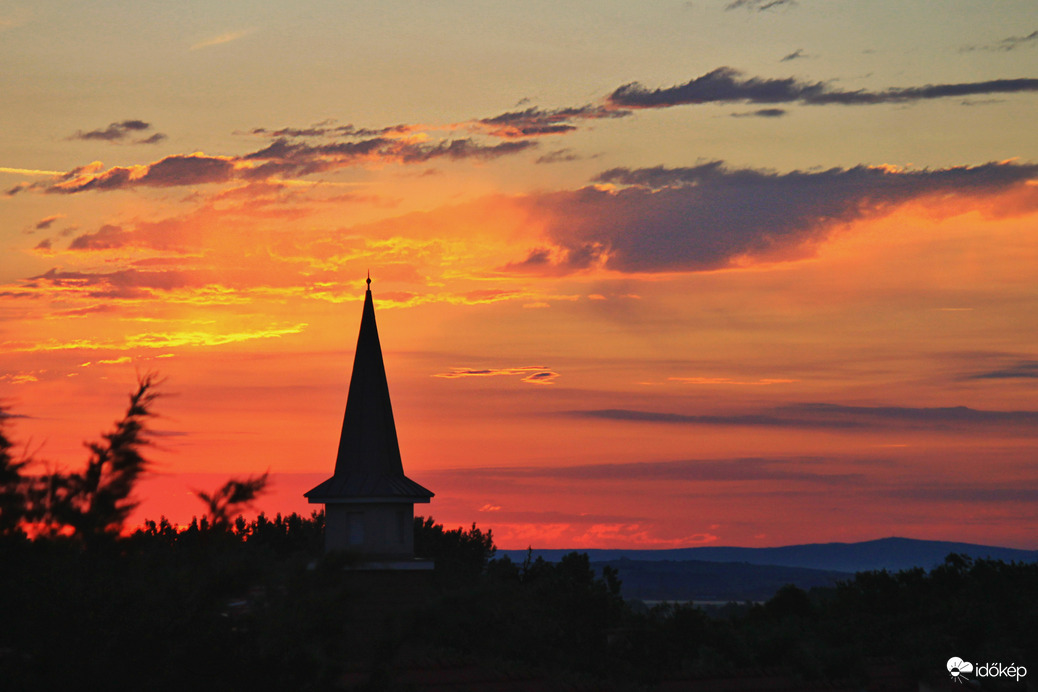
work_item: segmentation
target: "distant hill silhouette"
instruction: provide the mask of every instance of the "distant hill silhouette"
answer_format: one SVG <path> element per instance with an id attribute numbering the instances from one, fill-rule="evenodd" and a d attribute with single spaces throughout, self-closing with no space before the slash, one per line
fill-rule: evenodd
<path id="1" fill-rule="evenodd" d="M 742 562 L 674 561 L 667 560 L 645 561 L 623 558 L 602 562 L 591 562 L 591 566 L 600 574 L 604 566 L 615 568 L 622 583 L 621 592 L 624 598 L 648 601 L 708 601 L 727 602 L 764 601 L 769 599 L 785 585 L 793 584 L 802 589 L 833 586 L 839 580 L 847 581 L 854 578 L 852 573 L 770 565 L 755 565 Z"/>
<path id="2" fill-rule="evenodd" d="M 953 553 L 1008 562 L 1038 562 L 1038 551 L 1032 551 L 963 543 L 919 540 L 894 537 L 857 543 L 806 544 L 771 548 L 709 547 L 663 550 L 586 550 L 593 566 L 599 573 L 606 564 L 616 569 L 623 584 L 623 597 L 646 600 L 755 601 L 770 599 L 784 584 L 793 584 L 805 590 L 818 586 L 831 586 L 838 580 L 850 580 L 855 572 L 885 570 L 893 572 L 919 567 L 928 570 L 940 565 L 946 556 Z M 533 556 L 556 562 L 572 550 L 533 550 Z M 513 561 L 522 562 L 527 551 L 499 550 L 498 555 L 508 555 Z"/>

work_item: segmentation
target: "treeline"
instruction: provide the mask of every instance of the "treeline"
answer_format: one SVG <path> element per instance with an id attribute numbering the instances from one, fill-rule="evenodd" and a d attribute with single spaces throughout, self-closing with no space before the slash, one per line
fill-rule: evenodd
<path id="1" fill-rule="evenodd" d="M 147 467 L 141 452 L 154 382 L 146 378 L 132 395 L 127 414 L 91 450 L 82 471 L 34 474 L 30 459 L 14 457 L 10 440 L 0 432 L 0 689 L 39 690 L 104 687 L 111 690 L 342 689 L 355 680 L 366 689 L 400 689 L 397 672 L 409 667 L 454 662 L 532 672 L 583 689 L 650 690 L 664 681 L 754 675 L 820 682 L 837 681 L 867 691 L 879 666 L 898 668 L 908 681 L 948 682 L 945 662 L 954 655 L 976 663 L 997 662 L 1038 671 L 1038 566 L 951 556 L 937 569 L 862 573 L 833 588 L 804 591 L 788 585 L 764 604 L 730 604 L 709 613 L 690 604 L 649 607 L 623 599 L 616 572 L 608 568 L 597 574 L 585 554 L 571 553 L 555 564 L 528 556 L 521 562 L 497 557 L 492 534 L 477 527 L 448 529 L 429 518 L 415 518 L 415 553 L 436 562 L 432 573 L 371 575 L 351 569 L 360 557 L 349 553 L 323 554 L 324 514 L 242 518 L 238 511 L 261 492 L 267 477 L 233 480 L 211 493 L 199 493 L 206 512 L 183 528 L 160 517 L 127 534 L 124 526 L 135 480 Z M 1021 689 L 1016 681 L 988 679 L 983 689 Z"/>
<path id="2" fill-rule="evenodd" d="M 732 604 L 708 613 L 689 604 L 649 607 L 622 599 L 615 572 L 595 573 L 586 554 L 572 553 L 559 561 L 495 559 L 492 535 L 477 528 L 448 530 L 427 517 L 415 519 L 416 545 L 438 564 L 421 602 L 407 607 L 373 603 L 369 592 L 347 577 L 356 555 L 322 555 L 323 515 L 316 513 L 213 525 L 205 517 L 180 530 L 162 519 L 106 544 L 88 548 L 71 536 L 7 537 L 0 540 L 0 675 L 7 689 L 53 689 L 99 680 L 111 689 L 336 689 L 351 670 L 376 670 L 376 689 L 395 689 L 393 671 L 420 661 L 466 661 L 474 665 L 516 667 L 595 689 L 650 689 L 664 680 L 763 675 L 812 681 L 843 681 L 866 690 L 878 664 L 897 666 L 909 681 L 947 681 L 944 663 L 951 657 L 1031 667 L 1038 644 L 1038 566 L 953 557 L 932 571 L 866 572 L 834 588 L 806 592 L 789 585 L 764 604 Z M 1019 689 L 1004 681 L 990 680 L 983 689 Z"/>
<path id="3" fill-rule="evenodd" d="M 585 554 L 571 553 L 555 564 L 538 560 L 517 565 L 505 559 L 491 561 L 479 582 L 449 594 L 420 621 L 423 640 L 492 659 L 516 660 L 582 675 L 586 679 L 650 687 L 664 680 L 775 675 L 806 681 L 837 681 L 858 689 L 869 689 L 870 680 L 893 667 L 909 682 L 943 683 L 950 680 L 944 666 L 950 657 L 1031 667 L 1038 647 L 1038 564 L 1005 563 L 953 555 L 933 571 L 863 572 L 835 587 L 804 591 L 789 584 L 763 604 L 734 603 L 707 611 L 690 604 L 663 604 L 652 608 L 620 598 L 620 584 L 610 569 L 596 576 Z M 1017 680 L 985 680 L 983 689 L 1021 689 Z"/>

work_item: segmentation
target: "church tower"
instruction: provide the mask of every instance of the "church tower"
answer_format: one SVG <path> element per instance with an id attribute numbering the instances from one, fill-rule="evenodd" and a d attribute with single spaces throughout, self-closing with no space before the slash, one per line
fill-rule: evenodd
<path id="1" fill-rule="evenodd" d="M 333 476 L 304 494 L 310 504 L 325 504 L 325 551 L 350 550 L 362 554 L 367 561 L 398 562 L 413 559 L 413 531 L 414 503 L 429 503 L 433 493 L 404 475 L 383 359 L 376 325 L 369 276 L 351 379 Z"/>

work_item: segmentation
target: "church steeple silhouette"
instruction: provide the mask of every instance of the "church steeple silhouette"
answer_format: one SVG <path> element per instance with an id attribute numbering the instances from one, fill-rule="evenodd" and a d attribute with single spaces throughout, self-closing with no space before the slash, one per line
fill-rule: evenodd
<path id="1" fill-rule="evenodd" d="M 326 508 L 325 550 L 351 549 L 376 558 L 406 559 L 413 555 L 413 503 L 428 503 L 435 494 L 404 475 L 384 363 L 375 318 L 369 275 L 355 357 L 333 476 L 304 494 L 310 504 L 324 504 Z"/>

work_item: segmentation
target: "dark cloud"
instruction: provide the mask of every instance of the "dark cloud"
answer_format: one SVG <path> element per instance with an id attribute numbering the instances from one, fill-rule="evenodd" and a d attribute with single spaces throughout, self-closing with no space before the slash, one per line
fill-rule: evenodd
<path id="1" fill-rule="evenodd" d="M 731 0 L 725 7 L 726 11 L 742 8 L 752 11 L 764 11 L 782 6 L 792 6 L 796 4 L 795 0 Z"/>
<path id="2" fill-rule="evenodd" d="M 380 128 L 358 128 L 351 124 L 343 125 L 334 125 L 334 122 L 327 121 L 304 128 L 282 127 L 284 128 L 270 129 L 261 127 L 252 129 L 249 134 L 277 139 L 288 138 L 351 137 L 371 138 L 384 136 L 390 134 L 403 134 L 414 130 L 413 126 L 403 124 Z"/>
<path id="3" fill-rule="evenodd" d="M 568 414 L 583 417 L 619 421 L 692 425 L 789 427 L 809 427 L 846 429 L 863 427 L 860 423 L 848 420 L 828 421 L 817 418 L 809 421 L 788 415 L 779 415 L 774 411 L 746 414 L 718 415 L 695 415 L 622 409 L 602 409 L 598 410 L 573 411 Z"/>
<path id="4" fill-rule="evenodd" d="M 535 163 L 540 164 L 548 164 L 575 161 L 582 158 L 569 148 L 564 148 L 556 150 L 543 155 L 536 159 Z"/>
<path id="5" fill-rule="evenodd" d="M 144 139 L 138 140 L 137 143 L 142 144 L 154 144 L 158 143 L 167 139 L 167 135 L 160 133 L 155 133 Z"/>
<path id="6" fill-rule="evenodd" d="M 773 407 L 756 412 L 725 415 L 695 415 L 622 409 L 612 409 L 573 411 L 566 414 L 589 418 L 636 422 L 690 425 L 755 426 L 793 428 L 815 428 L 852 430 L 898 428 L 941 430 L 959 430 L 965 428 L 1019 426 L 1032 429 L 1038 422 L 1038 411 L 1015 411 L 981 410 L 963 406 L 951 407 L 881 407 L 849 406 L 825 403 L 804 403 Z"/>
<path id="7" fill-rule="evenodd" d="M 504 268 L 507 270 L 514 270 L 523 271 L 532 269 L 539 271 L 553 266 L 552 259 L 552 251 L 547 248 L 534 248 L 529 253 L 526 259 L 519 262 L 510 263 Z"/>
<path id="8" fill-rule="evenodd" d="M 99 304 L 81 308 L 73 308 L 54 311 L 52 314 L 56 316 L 77 318 L 84 317 L 93 314 L 118 312 L 119 308 L 114 305 L 108 304 Z"/>
<path id="9" fill-rule="evenodd" d="M 62 218 L 62 215 L 53 215 L 44 218 L 37 222 L 35 226 L 35 230 L 44 230 L 48 229 L 52 226 L 54 222 Z"/>
<path id="10" fill-rule="evenodd" d="M 759 109 L 755 111 L 744 113 L 732 113 L 731 117 L 752 117 L 775 118 L 784 116 L 788 113 L 785 109 L 777 108 L 768 108 L 764 109 Z"/>
<path id="11" fill-rule="evenodd" d="M 71 140 L 96 141 L 123 142 L 129 139 L 132 134 L 141 133 L 151 128 L 150 123 L 135 119 L 114 122 L 105 128 L 85 132 L 81 130 L 67 138 Z M 166 139 L 166 135 L 159 133 L 155 133 L 146 138 L 134 140 L 136 144 L 152 144 Z"/>
<path id="12" fill-rule="evenodd" d="M 798 49 L 794 51 L 781 58 L 780 62 L 787 62 L 808 57 L 806 53 L 804 53 L 803 49 Z"/>
<path id="13" fill-rule="evenodd" d="M 548 110 L 533 107 L 520 111 L 507 112 L 500 115 L 479 120 L 477 124 L 494 136 L 509 138 L 521 138 L 565 133 L 577 129 L 575 121 L 622 118 L 628 116 L 631 112 L 598 105 L 584 105 L 586 106 L 552 109 Z"/>
<path id="14" fill-rule="evenodd" d="M 1038 423 L 1038 411 L 1018 410 L 982 410 L 963 406 L 947 407 L 849 406 L 825 403 L 806 403 L 776 408 L 780 414 L 790 414 L 804 421 L 846 422 L 856 425 L 883 427 L 889 425 L 932 429 L 953 430 L 965 426 L 994 426 L 1011 425 L 1032 426 Z"/>
<path id="15" fill-rule="evenodd" d="M 103 168 L 99 162 L 75 168 L 48 181 L 21 184 L 7 191 L 8 196 L 29 190 L 66 194 L 127 189 L 138 187 L 170 187 L 229 182 L 233 180 L 262 181 L 278 177 L 301 176 L 373 162 L 420 164 L 437 159 L 486 161 L 524 151 L 537 146 L 533 141 L 509 141 L 487 144 L 466 138 L 430 142 L 381 136 L 355 141 L 337 141 L 313 144 L 281 137 L 259 150 L 239 157 L 206 156 L 202 154 L 172 155 L 146 166 Z"/>
<path id="16" fill-rule="evenodd" d="M 43 251 L 48 253 L 52 248 L 52 243 L 51 239 L 43 239 L 36 245 L 34 249 Z"/>
<path id="17" fill-rule="evenodd" d="M 798 103 L 808 105 L 871 105 L 891 103 L 904 103 L 938 98 L 1038 91 L 1038 79 L 1027 78 L 930 85 L 915 87 L 892 88 L 881 91 L 845 91 L 834 88 L 824 82 L 805 82 L 792 78 L 776 78 L 743 77 L 741 72 L 730 67 L 721 67 L 681 85 L 664 88 L 650 89 L 636 82 L 621 86 L 608 97 L 608 103 L 621 108 L 660 108 L 692 104 L 741 102 L 770 104 L 785 103 Z"/>
<path id="18" fill-rule="evenodd" d="M 883 493 L 884 495 L 903 498 L 914 501 L 969 503 L 1026 503 L 1032 505 L 1038 501 L 1038 489 L 1035 480 L 1025 484 L 1009 486 L 988 486 L 945 484 L 930 484 L 912 487 L 892 489 Z"/>
<path id="19" fill-rule="evenodd" d="M 1003 368 L 973 374 L 968 376 L 968 379 L 1038 379 L 1038 361 L 1034 360 L 1024 360 Z"/>
<path id="20" fill-rule="evenodd" d="M 733 266 L 749 258 L 782 261 L 811 256 L 814 247 L 838 224 L 885 215 L 901 203 L 930 196 L 964 195 L 985 196 L 1020 187 L 1038 175 L 1038 164 L 991 163 L 972 167 L 903 171 L 882 167 L 835 168 L 823 171 L 779 173 L 756 169 L 730 169 L 721 161 L 712 161 L 692 167 L 676 168 L 610 169 L 597 176 L 595 182 L 625 187 L 616 191 L 591 187 L 530 197 L 526 203 L 548 214 L 547 235 L 558 247 L 550 254 L 543 248 L 510 269 L 548 273 L 574 271 L 598 261 L 608 268 L 625 272 L 702 271 Z"/>
<path id="21" fill-rule="evenodd" d="M 149 166 L 145 175 L 135 181 L 138 185 L 164 187 L 202 184 L 230 181 L 234 176 L 235 167 L 233 162 L 228 159 L 196 155 L 176 155 L 167 157 Z"/>
<path id="22" fill-rule="evenodd" d="M 133 269 L 123 270 L 107 273 L 97 273 L 64 271 L 54 268 L 44 274 L 32 277 L 24 282 L 27 288 L 40 288 L 48 286 L 79 289 L 83 290 L 86 295 L 93 298 L 131 298 L 144 297 L 150 294 L 150 289 L 161 290 L 169 290 L 191 286 L 192 282 L 187 273 L 172 271 L 141 271 Z"/>
<path id="23" fill-rule="evenodd" d="M 527 141 L 513 141 L 487 145 L 468 139 L 446 140 L 432 143 L 380 137 L 352 142 L 338 142 L 316 145 L 279 139 L 263 149 L 245 156 L 243 160 L 266 162 L 246 174 L 250 177 L 267 177 L 275 175 L 303 175 L 355 165 L 371 160 L 392 161 L 407 164 L 424 163 L 434 159 L 462 160 L 467 159 L 488 160 L 523 151 L 537 145 Z"/>
<path id="24" fill-rule="evenodd" d="M 542 479 L 612 481 L 730 482 L 753 481 L 795 481 L 839 484 L 863 478 L 859 473 L 836 473 L 826 470 L 831 468 L 830 460 L 813 457 L 750 457 L 744 458 L 638 462 L 551 467 L 508 467 L 465 469 L 466 473 L 492 481 L 508 481 L 516 479 Z"/>
<path id="25" fill-rule="evenodd" d="M 98 163 L 80 167 L 58 176 L 46 183 L 34 183 L 28 187 L 49 193 L 72 194 L 89 191 L 108 191 L 143 187 L 170 187 L 225 182 L 235 178 L 235 164 L 232 159 L 221 157 L 211 157 L 199 154 L 170 156 L 147 166 L 135 167 L 113 167 L 103 171 Z"/>
<path id="26" fill-rule="evenodd" d="M 70 250 L 98 250 L 118 248 L 126 245 L 133 234 L 117 226 L 105 224 L 94 233 L 85 233 L 73 239 L 69 246 Z"/>
<path id="27" fill-rule="evenodd" d="M 973 45 L 962 48 L 961 52 L 969 52 L 980 50 L 1002 52 L 1006 52 L 1014 50 L 1018 48 L 1038 45 L 1038 29 L 1028 34 L 1019 36 L 1011 36 L 994 43 L 980 46 Z"/>

